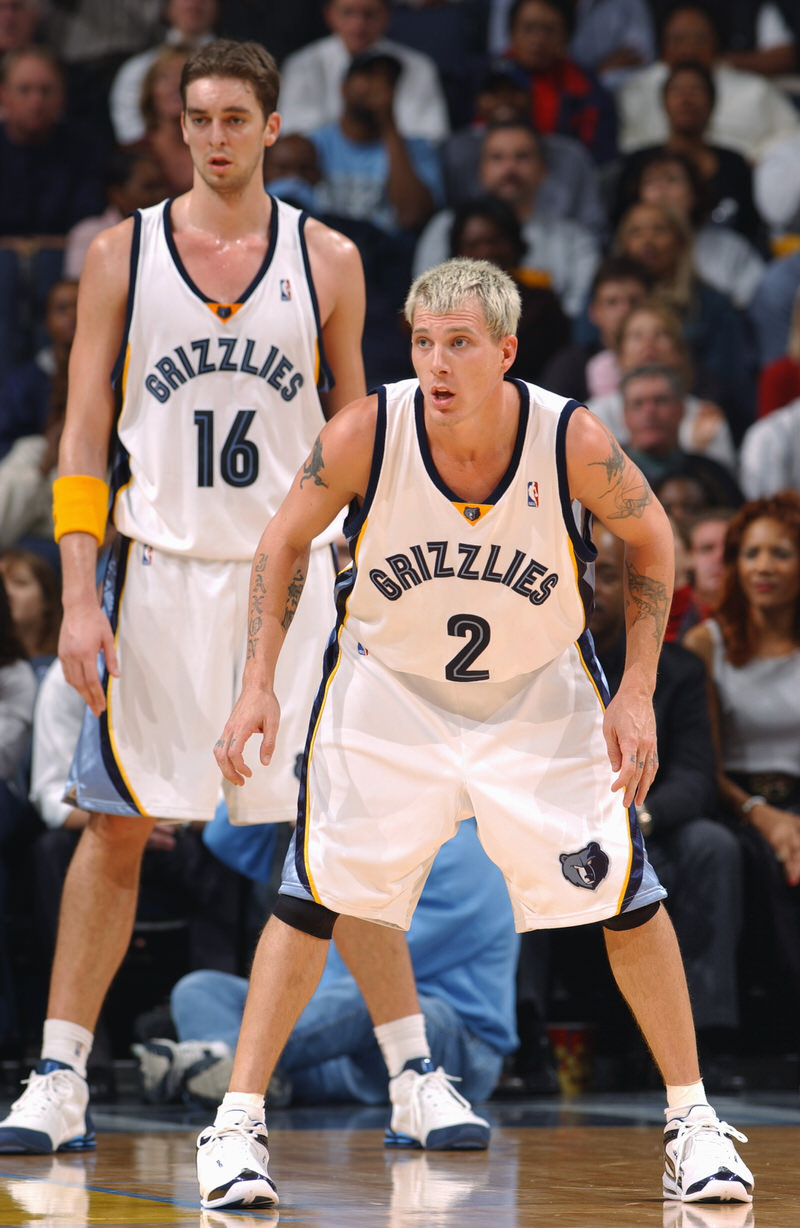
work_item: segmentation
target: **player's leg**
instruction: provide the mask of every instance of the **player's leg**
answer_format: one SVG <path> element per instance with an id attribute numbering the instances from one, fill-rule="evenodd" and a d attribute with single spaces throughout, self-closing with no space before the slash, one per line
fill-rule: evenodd
<path id="1" fill-rule="evenodd" d="M 335 943 L 364 997 L 389 1074 L 389 1092 L 392 1105 L 391 1121 L 386 1133 L 386 1145 L 437 1150 L 486 1149 L 490 1135 L 489 1122 L 473 1113 L 469 1103 L 455 1088 L 443 1069 L 434 1068 L 426 1030 L 426 1021 L 420 1007 L 405 933 L 341 915 L 335 925 Z"/>
<path id="2" fill-rule="evenodd" d="M 81 837 L 69 867 L 63 889 L 41 1058 L 24 1091 L 0 1126 L 0 1151 L 41 1153 L 94 1146 L 94 1134 L 87 1114 L 88 1098 L 86 1067 L 96 1022 L 105 997 L 129 945 L 135 917 L 142 855 L 155 820 L 98 814 L 92 816 Z"/>
<path id="3" fill-rule="evenodd" d="M 700 1074 L 691 1008 L 681 956 L 671 921 L 662 905 L 646 922 L 629 928 L 614 928 L 615 921 L 605 926 L 605 941 L 614 977 L 646 1040 L 664 1080 L 667 1091 L 665 1142 L 666 1161 L 663 1188 L 664 1196 L 685 1201 L 721 1201 L 748 1202 L 752 1199 L 753 1177 L 735 1150 L 732 1139 L 747 1140 L 737 1130 L 718 1120 L 713 1109 L 708 1105 Z"/>
<path id="4" fill-rule="evenodd" d="M 311 905 L 306 911 L 305 931 L 271 916 L 257 945 L 228 1091 L 218 1109 L 213 1126 L 201 1132 L 197 1141 L 197 1173 L 204 1208 L 274 1206 L 279 1202 L 275 1186 L 268 1173 L 268 1137 L 264 1116 L 264 1097 L 272 1073 L 294 1025 L 316 987 L 323 970 L 335 916 L 319 906 Z M 306 932 L 315 927 L 317 934 Z"/>

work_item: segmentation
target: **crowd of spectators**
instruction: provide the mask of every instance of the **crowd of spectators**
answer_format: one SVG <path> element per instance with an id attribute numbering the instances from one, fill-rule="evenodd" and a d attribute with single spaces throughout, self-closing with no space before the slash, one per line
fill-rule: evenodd
<path id="1" fill-rule="evenodd" d="M 245 0 L 0 0 L 0 720 L 7 729 L 0 794 L 0 900 L 13 916 L 16 890 L 34 892 L 38 924 L 23 929 L 33 965 L 47 966 L 63 869 L 85 818 L 63 796 L 80 709 L 55 663 L 59 605 L 59 567 L 50 507 L 81 268 L 92 237 L 130 214 L 189 188 L 193 169 L 181 132 L 180 71 L 190 51 L 217 36 L 259 39 L 281 66 L 281 136 L 265 157 L 265 189 L 348 234 L 360 249 L 368 287 L 363 359 L 371 386 L 411 375 L 401 307 L 411 277 L 453 255 L 490 259 L 514 277 L 523 301 L 516 375 L 589 405 L 638 463 L 673 519 L 679 575 L 656 706 L 665 752 L 647 813 L 654 860 L 668 887 L 710 1061 L 735 1054 L 750 982 L 766 993 L 789 981 L 779 1005 L 797 1034 L 800 975 L 796 946 L 800 869 L 800 742 L 796 687 L 780 684 L 799 659 L 800 493 L 800 20 L 792 0 L 459 0 L 431 5 L 408 0 L 329 0 L 278 5 Z M 155 829 L 135 939 L 150 965 L 142 981 L 127 967 L 144 1015 L 180 976 L 208 967 L 223 975 L 244 971 L 268 876 L 222 867 L 197 832 Z M 523 943 L 518 988 L 523 1084 L 542 1088 L 543 1024 L 552 1008 L 542 944 Z M 624 647 L 617 550 L 604 540 L 598 565 L 599 599 L 594 630 L 612 693 Z M 28 966 L 0 925 L 0 1053 L 19 1053 L 33 1039 L 13 985 Z M 737 941 L 755 916 L 774 959 L 758 967 L 755 943 Z M 107 1063 L 130 1034 L 109 1016 L 109 1033 L 96 1061 Z M 770 711 L 734 711 L 751 692 L 770 696 Z M 682 638 L 707 666 L 712 709 L 695 659 L 677 644 Z M 179 927 L 181 942 L 158 946 L 163 928 Z"/>

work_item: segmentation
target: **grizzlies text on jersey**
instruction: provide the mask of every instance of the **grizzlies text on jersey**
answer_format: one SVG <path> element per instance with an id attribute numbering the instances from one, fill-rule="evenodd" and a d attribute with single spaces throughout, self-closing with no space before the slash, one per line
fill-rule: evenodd
<path id="1" fill-rule="evenodd" d="M 275 512 L 324 423 L 317 387 L 327 387 L 329 378 L 321 343 L 319 311 L 311 277 L 304 233 L 305 215 L 273 197 L 269 241 L 261 268 L 238 302 L 226 305 L 209 301 L 187 273 L 174 242 L 168 202 L 135 214 L 126 332 L 114 375 L 119 404 L 118 447 L 112 478 L 114 524 L 123 534 L 167 551 L 205 559 L 250 559 L 261 528 Z"/>

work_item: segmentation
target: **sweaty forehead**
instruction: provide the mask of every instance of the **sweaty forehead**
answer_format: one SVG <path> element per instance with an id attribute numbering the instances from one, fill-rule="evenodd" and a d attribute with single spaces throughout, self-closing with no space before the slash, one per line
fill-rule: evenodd
<path id="1" fill-rule="evenodd" d="M 197 79 L 189 83 L 186 89 L 186 109 L 245 109 L 249 111 L 260 108 L 251 84 L 246 80 L 233 77 L 211 76 Z"/>
<path id="2" fill-rule="evenodd" d="M 413 329 L 415 333 L 438 333 L 442 334 L 464 330 L 475 332 L 485 332 L 487 328 L 485 316 L 481 307 L 475 299 L 468 299 L 459 305 L 445 312 L 436 312 L 425 306 L 419 306 L 414 313 Z"/>

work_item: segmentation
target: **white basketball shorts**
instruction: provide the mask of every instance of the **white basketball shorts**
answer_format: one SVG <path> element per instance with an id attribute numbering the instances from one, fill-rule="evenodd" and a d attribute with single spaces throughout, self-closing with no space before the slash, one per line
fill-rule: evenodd
<path id="1" fill-rule="evenodd" d="M 647 859 L 635 815 L 611 789 L 613 777 L 602 730 L 604 684 L 588 635 L 547 666 L 508 685 L 477 683 L 434 683 L 388 670 L 353 639 L 345 624 L 326 655 L 326 676 L 315 707 L 301 783 L 298 825 L 285 865 L 281 893 L 316 900 L 334 911 L 407 929 L 436 851 L 456 832 L 459 821 L 474 814 L 482 845 L 506 877 L 518 930 L 563 927 L 605 919 L 662 899 L 666 895 Z"/>
<path id="2" fill-rule="evenodd" d="M 231 821 L 237 824 L 294 820 L 297 811 L 298 771 L 307 737 L 309 717 L 320 675 L 325 644 L 335 623 L 334 587 L 335 569 L 331 547 L 312 550 L 304 592 L 287 636 L 276 674 L 275 688 L 282 714 L 274 758 L 267 768 L 258 762 L 259 738 L 251 738 L 245 758 L 254 774 L 240 789 L 224 782 L 212 752 L 239 692 L 246 648 L 250 563 L 199 560 L 162 552 L 127 538 L 118 538 L 108 564 L 102 604 L 114 629 L 121 677 L 104 679 L 108 711 L 98 719 L 86 712 L 70 779 L 78 805 L 88 810 L 180 821 L 212 819 L 223 785 Z"/>

